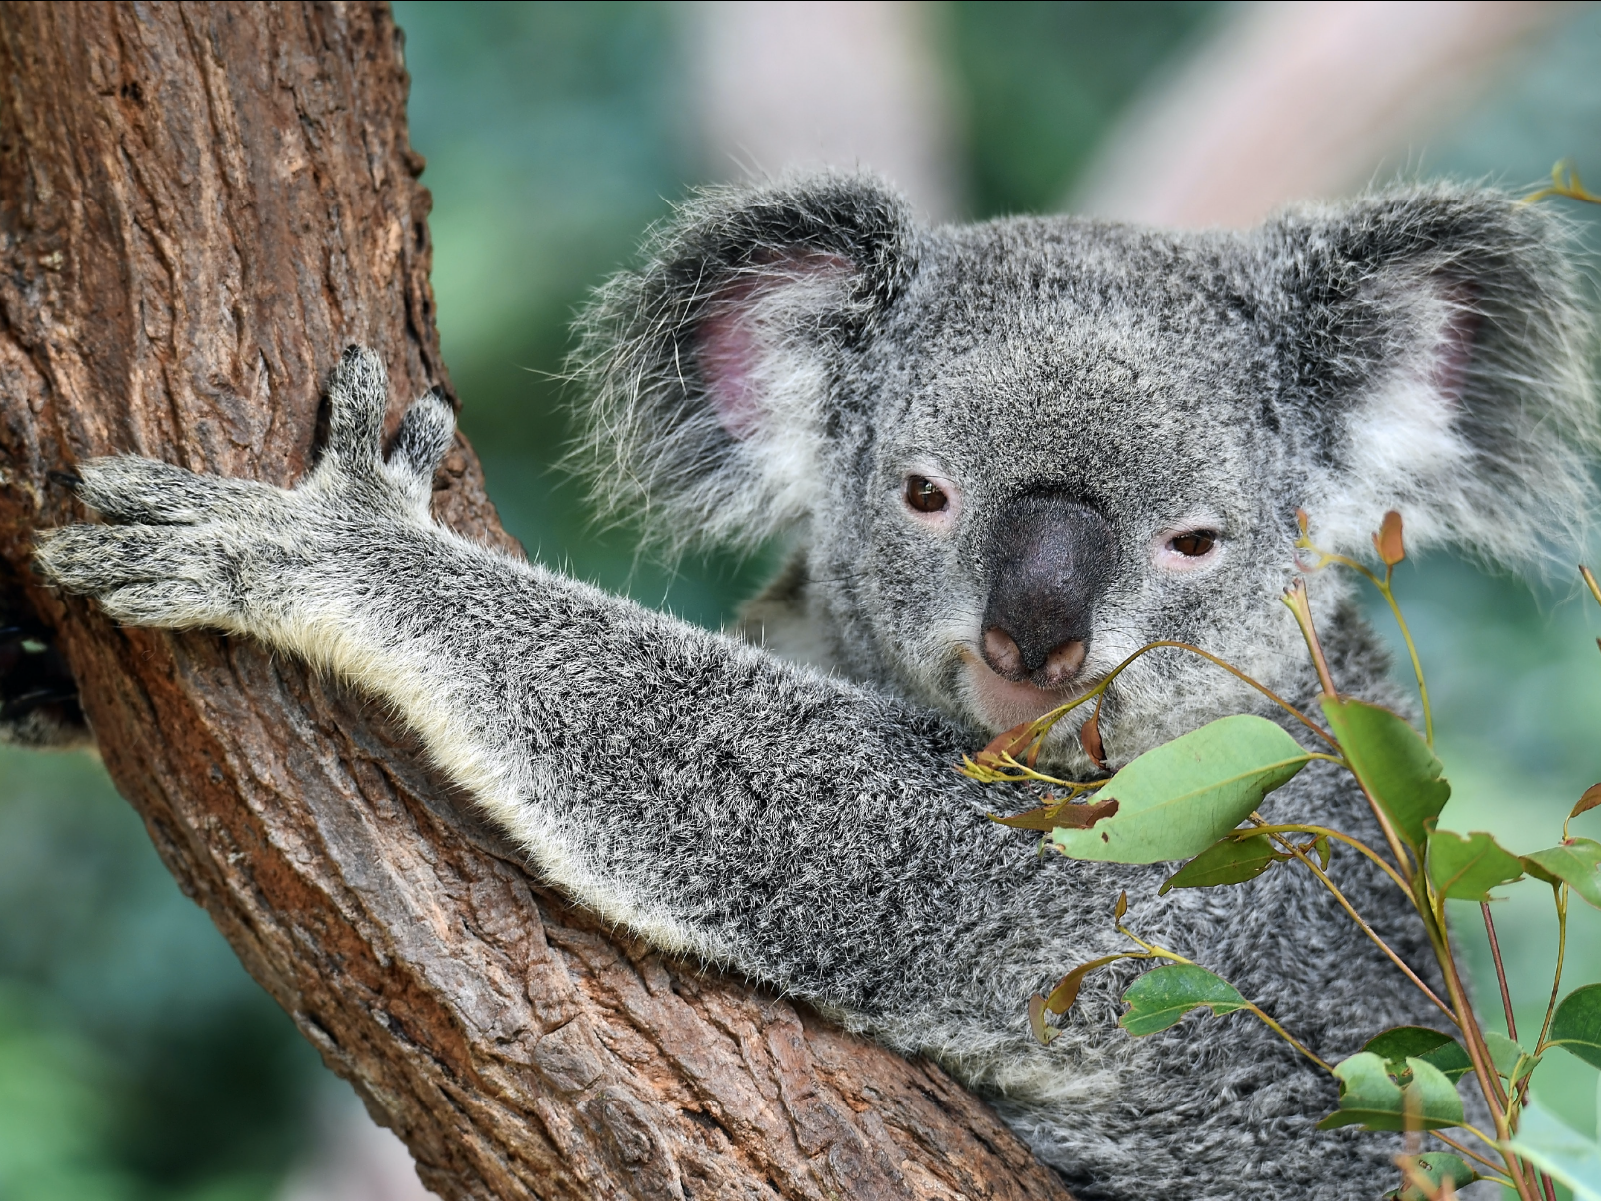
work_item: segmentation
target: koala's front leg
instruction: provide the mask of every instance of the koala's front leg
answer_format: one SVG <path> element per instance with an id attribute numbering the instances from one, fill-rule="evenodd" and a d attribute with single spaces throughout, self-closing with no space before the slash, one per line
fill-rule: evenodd
<path id="1" fill-rule="evenodd" d="M 251 636 L 327 668 L 387 701 L 419 732 L 436 761 L 528 849 L 547 876 L 602 913 L 671 948 L 730 962 L 812 998 L 857 1007 L 919 947 L 906 937 L 905 909 L 927 908 L 918 886 L 1031 858 L 1028 845 L 985 821 L 979 792 L 949 770 L 961 746 L 938 718 L 912 716 L 884 698 L 784 667 L 738 642 L 704 632 L 461 538 L 428 515 L 433 468 L 452 438 L 451 412 L 441 399 L 426 397 L 409 410 L 387 463 L 379 451 L 387 389 L 381 364 L 366 350 L 351 349 L 332 378 L 330 443 L 316 468 L 294 489 L 201 475 L 137 457 L 99 459 L 82 466 L 81 497 L 108 521 L 41 533 L 37 560 L 47 576 L 130 624 L 217 628 Z M 930 798 L 956 803 L 939 819 Z M 940 942 L 955 928 L 933 919 Z"/>

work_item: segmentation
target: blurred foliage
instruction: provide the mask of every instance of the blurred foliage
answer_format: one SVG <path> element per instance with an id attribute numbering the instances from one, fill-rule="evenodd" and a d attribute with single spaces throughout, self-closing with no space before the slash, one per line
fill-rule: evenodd
<path id="1" fill-rule="evenodd" d="M 155 855 L 137 815 L 115 795 L 97 760 L 85 753 L 43 754 L 7 749 L 0 753 L 0 1194 L 6 1201 L 265 1198 L 304 1141 L 300 1118 L 320 1061 L 273 1002 L 245 974 L 204 913 L 181 894 Z"/>
<path id="2" fill-rule="evenodd" d="M 954 68 L 965 113 L 969 203 L 975 218 L 1059 209 L 1075 177 L 1125 106 L 1204 32 L 1221 6 L 1213 0 L 1129 0 L 1123 3 L 1039 3 L 1015 0 L 960 0 L 945 9 L 946 51 Z"/>
<path id="3" fill-rule="evenodd" d="M 413 143 L 429 160 L 437 297 L 445 355 L 504 522 L 538 558 L 715 627 L 759 581 L 769 561 L 692 560 L 675 572 L 636 557 L 630 532 L 591 529 L 580 489 L 553 469 L 566 428 L 559 374 L 570 318 L 590 287 L 632 258 L 640 233 L 706 172 L 687 95 L 681 7 L 658 3 L 397 3 L 394 9 L 407 37 Z M 115 796 L 92 757 L 0 751 L 0 1200 L 241 1201 L 269 1196 L 287 1161 L 307 1147 L 313 1093 L 325 1075 L 289 1021 L 244 973 L 204 914 L 178 892 L 132 811 Z M 966 134 L 968 185 L 974 215 L 1055 208 L 1119 111 L 1202 34 L 1217 5 L 1186 3 L 942 4 L 942 45 Z M 1520 807 L 1567 805 L 1594 765 L 1588 716 L 1599 711 L 1583 610 L 1439 560 L 1400 584 L 1437 681 L 1446 762 L 1468 816 L 1447 811 L 1455 827 L 1491 829 L 1517 848 Z M 1566 154 L 1601 179 L 1601 9 L 1583 8 L 1428 155 L 1422 167 L 1536 183 Z M 1516 804 L 1473 781 L 1538 763 Z M 1593 1099 L 1552 1097 L 1582 1122 Z M 1503 921 L 1503 948 L 1515 962 L 1519 937 Z M 1588 928 L 1571 945 L 1601 946 Z"/>

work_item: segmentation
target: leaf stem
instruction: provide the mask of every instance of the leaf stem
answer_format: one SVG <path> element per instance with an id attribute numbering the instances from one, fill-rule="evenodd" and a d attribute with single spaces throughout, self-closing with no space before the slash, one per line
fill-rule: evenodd
<path id="1" fill-rule="evenodd" d="M 1314 1053 L 1302 1043 L 1287 1032 L 1280 1024 L 1254 1003 L 1247 1001 L 1245 1006 L 1279 1036 L 1307 1058 L 1332 1075 L 1334 1071 L 1333 1066 Z"/>
<path id="2" fill-rule="evenodd" d="M 1304 864 L 1324 885 L 1360 928 L 1429 1000 L 1433 1003 L 1455 1024 L 1460 1025 L 1456 1015 L 1374 930 L 1360 915 L 1338 887 L 1317 864 L 1312 861 L 1309 855 L 1291 840 L 1275 834 L 1273 840 Z"/>
<path id="3" fill-rule="evenodd" d="M 1189 651 L 1213 663 L 1253 688 L 1295 718 L 1326 743 L 1338 749 L 1338 744 L 1331 734 L 1315 723 L 1304 713 L 1282 697 L 1227 661 L 1190 643 L 1178 640 L 1160 640 L 1146 644 L 1125 658 L 1091 689 L 1036 719 L 1035 741 L 1041 740 L 1062 717 L 1093 698 L 1098 698 L 1117 677 L 1137 660 L 1155 649 L 1170 648 Z"/>
<path id="4" fill-rule="evenodd" d="M 1581 565 L 1579 570 L 1586 584 L 1597 602 L 1601 604 L 1601 587 L 1588 567 Z"/>
<path id="5" fill-rule="evenodd" d="M 1464 1144 L 1445 1135 L 1436 1129 L 1428 1132 L 1461 1154 L 1498 1173 L 1504 1173 L 1504 1166 L 1498 1166 L 1488 1159 L 1470 1149 Z M 1504 1182 L 1507 1187 L 1514 1187 L 1509 1180 Z"/>
<path id="6" fill-rule="evenodd" d="M 1516 1043 L 1517 1036 L 1514 1012 L 1495 927 L 1489 904 L 1481 901 L 1481 911 L 1494 963 L 1504 1009 L 1509 1037 Z"/>
<path id="7" fill-rule="evenodd" d="M 1285 590 L 1284 599 L 1294 615 L 1306 641 L 1324 694 L 1329 697 L 1337 697 L 1338 693 L 1312 619 L 1305 578 L 1297 577 L 1289 588 Z"/>
<path id="8" fill-rule="evenodd" d="M 1463 1125 L 1483 1140 L 1500 1149 L 1521 1201 L 1541 1201 L 1515 1155 L 1506 1148 L 1512 1133 L 1506 1115 L 1507 1098 L 1501 1088 L 1475 1016 L 1455 964 L 1439 901 L 1436 905 L 1420 906 L 1457 1014 L 1457 1024 L 1465 1036 L 1466 1048 L 1472 1061 L 1476 1078 L 1494 1119 L 1498 1138 L 1492 1140 L 1472 1126 Z"/>
<path id="9" fill-rule="evenodd" d="M 1557 911 L 1559 928 L 1559 942 L 1552 989 L 1546 1013 L 1536 1045 L 1531 1054 L 1537 1056 L 1543 1052 L 1557 1003 L 1565 957 L 1567 914 L 1567 885 L 1563 884 L 1553 888 L 1554 902 Z M 1528 1088 L 1526 1076 L 1524 1088 Z"/>
<path id="10" fill-rule="evenodd" d="M 1265 822 L 1250 832 L 1271 835 L 1281 833 L 1307 833 L 1330 838 L 1350 846 L 1367 857 L 1382 870 L 1405 892 L 1410 896 L 1410 887 L 1391 865 L 1382 859 L 1380 855 L 1358 839 L 1326 827 L 1307 824 L 1292 824 L 1270 825 Z M 1261 820 L 1253 816 L 1253 821 Z"/>
<path id="11" fill-rule="evenodd" d="M 1392 585 L 1393 566 L 1388 566 L 1382 579 L 1363 564 L 1346 556 L 1327 552 L 1308 545 L 1303 548 L 1313 551 L 1325 562 L 1334 562 L 1356 571 L 1367 578 L 1383 596 L 1390 608 L 1406 646 L 1419 690 L 1425 725 L 1426 742 L 1432 752 L 1434 746 L 1434 732 L 1431 707 L 1425 678 L 1418 653 L 1401 609 L 1393 594 Z"/>

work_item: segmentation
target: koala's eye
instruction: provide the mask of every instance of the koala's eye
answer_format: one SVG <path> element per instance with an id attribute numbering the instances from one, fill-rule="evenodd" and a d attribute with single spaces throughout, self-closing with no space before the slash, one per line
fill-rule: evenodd
<path id="1" fill-rule="evenodd" d="M 1171 549 L 1182 556 L 1194 558 L 1202 557 L 1211 551 L 1216 541 L 1216 532 L 1209 530 L 1199 530 L 1180 534 L 1169 540 L 1168 545 Z"/>
<path id="2" fill-rule="evenodd" d="M 906 486 L 905 497 L 908 505 L 919 512 L 928 513 L 940 512 L 948 507 L 949 499 L 946 493 L 928 478 L 914 475 L 908 478 Z"/>

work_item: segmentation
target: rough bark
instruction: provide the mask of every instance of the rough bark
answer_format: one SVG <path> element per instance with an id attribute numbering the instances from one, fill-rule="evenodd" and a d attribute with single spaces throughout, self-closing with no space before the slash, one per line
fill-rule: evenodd
<path id="1" fill-rule="evenodd" d="M 31 530 L 85 516 L 50 475 L 90 456 L 130 450 L 199 469 L 292 483 L 314 452 L 321 383 L 343 345 L 357 339 L 378 348 L 393 372 L 397 406 L 445 377 L 433 324 L 422 162 L 407 146 L 402 41 L 386 8 L 373 4 L 13 4 L 0 10 L 0 606 L 49 627 L 77 682 L 107 767 L 185 892 L 205 907 L 249 969 L 382 1121 L 407 1141 L 427 1186 L 449 1198 L 1062 1198 L 1066 1194 L 986 1109 L 930 1064 L 904 1061 L 734 980 L 666 959 L 565 905 L 421 761 L 413 743 L 362 699 L 242 640 L 115 628 L 91 608 L 42 590 L 27 570 Z M 464 533 L 504 543 L 471 449 L 461 443 L 436 482 L 439 513 Z"/>

